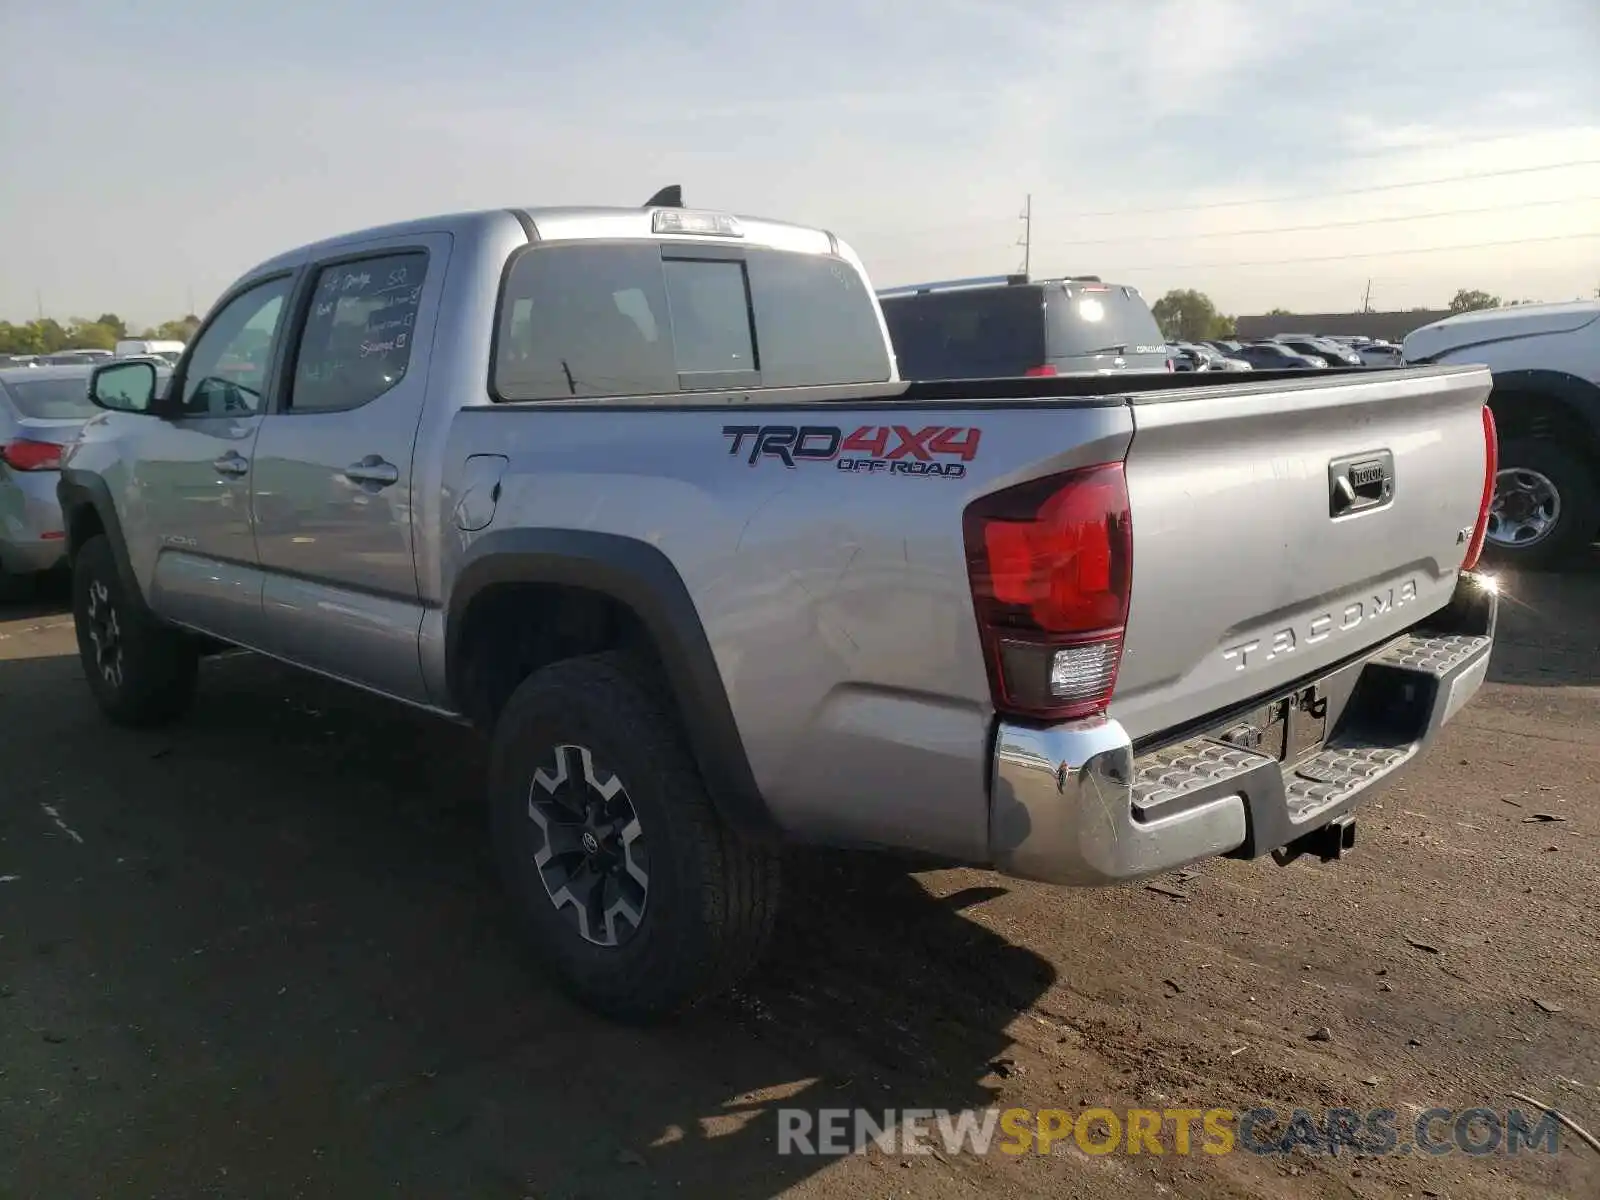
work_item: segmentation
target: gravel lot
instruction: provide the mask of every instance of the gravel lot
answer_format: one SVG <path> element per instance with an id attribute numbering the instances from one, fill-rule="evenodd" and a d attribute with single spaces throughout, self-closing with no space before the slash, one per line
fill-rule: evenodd
<path id="1" fill-rule="evenodd" d="M 60 603 L 0 613 L 0 1197 L 284 1197 L 927 1196 L 1576 1197 L 1600 1195 L 1600 1156 L 1565 1134 L 1559 1156 L 1091 1157 L 1063 1145 L 1052 1156 L 779 1158 L 773 1107 L 1067 1107 L 1505 1107 L 1507 1090 L 1529 1091 L 1600 1132 L 1600 561 L 1566 576 L 1511 579 L 1491 683 L 1413 773 L 1364 810 L 1357 855 L 1340 865 L 1215 862 L 1156 891 L 1066 892 L 968 870 L 915 873 L 875 856 L 797 855 L 776 949 L 744 993 L 673 1028 L 641 1032 L 601 1024 L 556 995 L 522 953 L 502 909 L 480 828 L 483 749 L 473 735 L 244 654 L 208 661 L 193 717 L 167 732 L 136 734 L 108 728 L 92 709 Z"/>

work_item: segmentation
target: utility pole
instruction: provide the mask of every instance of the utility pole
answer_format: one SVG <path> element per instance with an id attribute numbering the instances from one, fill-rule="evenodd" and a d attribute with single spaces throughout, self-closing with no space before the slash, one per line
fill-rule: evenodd
<path id="1" fill-rule="evenodd" d="M 1024 230 L 1016 245 L 1023 247 L 1024 255 L 1021 270 L 1024 277 L 1029 277 L 1031 269 L 1031 192 L 1026 197 L 1024 209 L 1018 218 L 1024 223 Z"/>
<path id="2" fill-rule="evenodd" d="M 1363 314 L 1371 312 L 1370 300 L 1372 281 L 1369 277 L 1364 295 L 1361 310 Z"/>
<path id="3" fill-rule="evenodd" d="M 186 315 L 192 315 L 195 313 L 194 300 L 194 295 L 192 285 L 188 285 L 187 296 L 188 306 L 186 311 Z"/>
<path id="4" fill-rule="evenodd" d="M 44 312 L 42 304 L 42 292 L 36 288 L 36 315 L 38 320 L 42 322 L 44 318 Z"/>

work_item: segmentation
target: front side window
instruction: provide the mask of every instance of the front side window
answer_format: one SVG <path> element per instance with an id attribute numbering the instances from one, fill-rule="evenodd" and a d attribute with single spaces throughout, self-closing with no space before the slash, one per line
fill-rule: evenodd
<path id="1" fill-rule="evenodd" d="M 508 272 L 501 301 L 493 375 L 495 396 L 506 401 L 661 394 L 726 387 L 779 387 L 878 382 L 889 379 L 889 359 L 872 301 L 855 269 L 835 258 L 753 248 L 715 253 L 676 243 L 632 243 L 543 245 L 521 251 Z"/>
<path id="2" fill-rule="evenodd" d="M 263 390 L 291 278 L 286 276 L 264 282 L 236 296 L 201 333 L 186 365 L 181 402 L 184 416 L 248 415 L 260 412 Z"/>
<path id="3" fill-rule="evenodd" d="M 366 404 L 398 384 L 408 370 L 427 261 L 427 253 L 416 251 L 340 263 L 323 268 L 318 274 L 296 356 L 295 371 L 287 407 L 292 412 L 348 410 Z"/>

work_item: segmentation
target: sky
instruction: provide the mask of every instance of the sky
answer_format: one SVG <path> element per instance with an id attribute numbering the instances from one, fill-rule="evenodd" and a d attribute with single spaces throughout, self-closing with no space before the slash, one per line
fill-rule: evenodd
<path id="1" fill-rule="evenodd" d="M 824 225 L 857 247 L 877 286 L 1014 271 L 1021 265 L 1024 199 L 1031 194 L 1034 275 L 1096 273 L 1156 296 L 1173 287 L 1200 288 L 1226 312 L 1355 310 L 1370 286 L 1373 308 L 1442 307 L 1459 287 L 1542 301 L 1594 295 L 1600 281 L 1600 3 L 1589 0 L 855 0 L 553 4 L 536 0 L 280 0 L 274 3 L 55 0 L 54 5 L 1 4 L 0 239 L 0 320 L 119 314 L 138 326 L 201 310 L 256 261 L 325 236 L 430 213 L 519 205 L 641 203 L 664 183 L 682 183 L 687 204 Z"/>

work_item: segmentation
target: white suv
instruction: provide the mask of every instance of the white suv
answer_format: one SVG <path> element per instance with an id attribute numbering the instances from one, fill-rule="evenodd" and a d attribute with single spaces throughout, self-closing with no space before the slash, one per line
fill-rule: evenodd
<path id="1" fill-rule="evenodd" d="M 1502 564 L 1546 568 L 1573 559 L 1600 535 L 1600 301 L 1524 305 L 1460 314 L 1418 329 L 1404 339 L 1404 364 L 1487 364 L 1495 382 L 1491 401 L 1499 436 L 1498 473 L 1486 547 Z"/>

